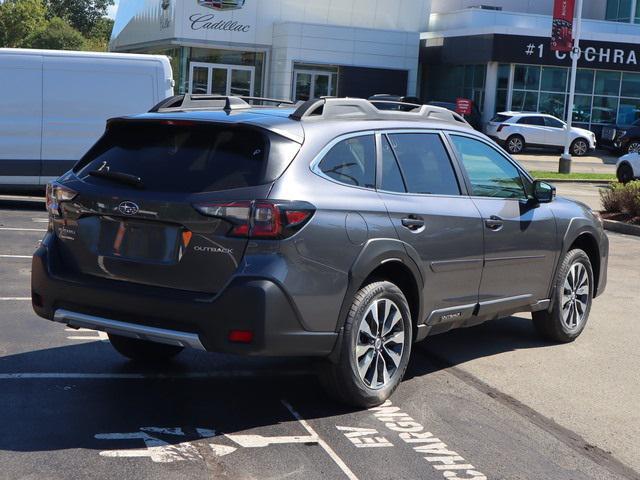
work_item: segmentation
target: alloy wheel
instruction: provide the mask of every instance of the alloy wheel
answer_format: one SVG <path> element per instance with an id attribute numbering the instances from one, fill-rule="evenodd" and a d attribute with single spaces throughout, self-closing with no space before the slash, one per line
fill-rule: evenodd
<path id="1" fill-rule="evenodd" d="M 588 147 L 585 141 L 581 140 L 579 140 L 574 143 L 573 154 L 577 156 L 581 156 L 586 154 L 588 150 Z"/>
<path id="2" fill-rule="evenodd" d="M 519 153 L 521 152 L 523 148 L 523 144 L 522 140 L 518 137 L 514 137 L 509 140 L 508 147 L 510 153 Z"/>
<path id="3" fill-rule="evenodd" d="M 631 142 L 628 147 L 628 153 L 640 153 L 640 142 L 634 141 L 635 142 Z"/>
<path id="4" fill-rule="evenodd" d="M 570 268 L 566 276 L 563 287 L 562 302 L 562 316 L 565 326 L 570 330 L 576 330 L 581 326 L 585 319 L 590 300 L 590 293 L 589 276 L 586 268 L 581 262 L 575 262 Z"/>
<path id="5" fill-rule="evenodd" d="M 370 305 L 360 322 L 356 346 L 354 354 L 357 367 L 361 379 L 369 388 L 377 390 L 386 386 L 398 371 L 404 351 L 405 331 L 403 316 L 397 305 L 389 299 L 383 298 L 375 301 Z"/>

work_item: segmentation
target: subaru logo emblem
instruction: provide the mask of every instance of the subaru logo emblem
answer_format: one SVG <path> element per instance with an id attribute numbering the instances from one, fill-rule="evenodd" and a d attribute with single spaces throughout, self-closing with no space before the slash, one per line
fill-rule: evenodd
<path id="1" fill-rule="evenodd" d="M 117 208 L 120 213 L 124 215 L 131 216 L 135 215 L 139 212 L 139 208 L 138 205 L 130 201 L 125 201 L 121 203 L 120 203 L 118 207 Z"/>
<path id="2" fill-rule="evenodd" d="M 217 10 L 226 10 L 239 9 L 243 7 L 245 3 L 245 0 L 198 0 L 198 4 L 205 7 L 210 8 Z"/>

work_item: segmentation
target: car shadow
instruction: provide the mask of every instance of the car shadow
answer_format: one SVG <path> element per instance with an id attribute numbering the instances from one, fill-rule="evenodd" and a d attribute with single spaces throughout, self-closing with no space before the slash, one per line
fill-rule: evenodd
<path id="1" fill-rule="evenodd" d="M 0 200 L 0 210 L 27 211 L 46 211 L 46 206 L 44 198 L 24 199 L 23 198 L 9 199 L 4 198 Z"/>
<path id="2" fill-rule="evenodd" d="M 480 358 L 518 350 L 549 347 L 557 344 L 545 340 L 537 333 L 530 317 L 522 316 L 513 316 L 498 320 L 487 322 L 471 328 L 463 328 L 428 337 L 414 346 L 416 350 L 436 360 L 440 365 L 453 366 L 471 361 Z"/>
<path id="3" fill-rule="evenodd" d="M 91 342 L 19 353 L 0 357 L 0 417 L 3 433 L 0 437 L 0 451 L 33 452 L 72 449 L 141 449 L 140 439 L 126 442 L 109 437 L 117 434 L 137 432 L 141 435 L 149 429 L 181 429 L 182 434 L 158 433 L 156 437 L 171 445 L 268 427 L 281 429 L 284 424 L 297 421 L 282 401 L 286 399 L 308 420 L 339 416 L 358 411 L 327 398 L 315 374 L 319 367 L 317 361 L 310 359 L 260 359 L 186 351 L 166 366 L 142 366 L 131 363 L 118 356 L 107 342 Z M 431 337 L 417 345 L 406 375 L 407 379 L 423 378 L 427 392 L 430 374 L 452 365 L 513 350 L 544 347 L 550 345 L 538 340 L 527 318 L 513 317 L 480 326 Z M 37 372 L 57 372 L 58 376 L 38 377 Z M 29 378 L 16 378 L 16 373 L 37 373 Z M 101 374 L 80 378 L 77 373 Z"/>

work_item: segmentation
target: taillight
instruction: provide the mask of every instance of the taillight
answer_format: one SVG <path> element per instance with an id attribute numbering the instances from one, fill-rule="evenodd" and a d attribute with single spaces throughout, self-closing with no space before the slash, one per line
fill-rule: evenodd
<path id="1" fill-rule="evenodd" d="M 284 201 L 280 202 L 258 200 L 260 201 L 242 201 L 199 204 L 194 205 L 197 211 L 204 215 L 223 219 L 232 224 L 227 236 L 237 237 L 265 239 L 277 239 L 286 238 L 292 235 L 302 228 L 311 218 L 315 210 L 313 206 L 306 202 L 294 202 Z"/>
<path id="2" fill-rule="evenodd" d="M 497 129 L 497 132 L 501 132 L 507 125 L 505 124 L 500 124 Z"/>
<path id="3" fill-rule="evenodd" d="M 49 214 L 55 217 L 60 215 L 60 204 L 63 202 L 71 201 L 77 196 L 77 192 L 70 189 L 55 182 L 53 182 L 46 185 L 46 207 Z"/>

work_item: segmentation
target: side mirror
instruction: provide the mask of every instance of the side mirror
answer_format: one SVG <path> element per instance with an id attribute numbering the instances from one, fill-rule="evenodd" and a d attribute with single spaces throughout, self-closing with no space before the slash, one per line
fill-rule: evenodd
<path id="1" fill-rule="evenodd" d="M 535 180 L 533 186 L 533 196 L 535 200 L 539 203 L 549 203 L 553 201 L 556 196 L 556 190 L 555 186 L 543 181 Z"/>

